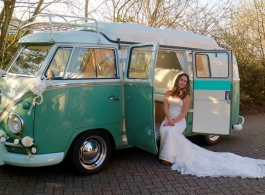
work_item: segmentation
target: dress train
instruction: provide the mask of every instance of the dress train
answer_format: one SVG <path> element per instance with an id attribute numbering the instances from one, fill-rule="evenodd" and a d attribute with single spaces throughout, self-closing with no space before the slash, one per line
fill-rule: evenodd
<path id="1" fill-rule="evenodd" d="M 186 127 L 186 121 L 187 120 L 183 119 L 175 124 L 175 126 L 163 126 L 163 124 L 167 122 L 167 118 L 165 118 L 161 125 L 160 130 L 161 139 L 160 142 L 160 150 L 159 159 L 168 161 L 172 163 L 171 170 L 176 170 L 182 174 L 188 174 L 195 175 L 199 177 L 203 177 L 207 176 L 214 177 L 231 177 L 254 178 L 261 178 L 265 177 L 265 160 L 259 159 L 255 159 L 247 157 L 243 157 L 232 153 L 226 152 L 215 152 L 207 150 L 198 146 L 187 139 L 185 137 L 182 133 Z M 182 99 L 170 97 L 168 101 L 169 103 L 169 112 L 172 117 L 177 117 L 181 112 L 183 103 Z"/>

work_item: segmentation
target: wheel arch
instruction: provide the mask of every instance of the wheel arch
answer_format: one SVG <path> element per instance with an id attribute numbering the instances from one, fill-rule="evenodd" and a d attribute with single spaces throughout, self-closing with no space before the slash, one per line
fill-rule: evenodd
<path id="1" fill-rule="evenodd" d="M 95 174 L 101 171 L 106 165 L 109 162 L 115 148 L 115 143 L 113 138 L 110 132 L 105 129 L 99 128 L 97 129 L 93 129 L 85 130 L 77 134 L 72 141 L 65 156 L 65 162 L 69 165 L 74 168 L 75 173 L 83 175 L 90 175 Z"/>
<path id="2" fill-rule="evenodd" d="M 67 149 L 65 151 L 65 158 L 67 157 L 70 150 L 73 144 L 78 137 L 85 133 L 89 131 L 97 131 L 104 132 L 110 139 L 113 152 L 116 148 L 115 140 L 114 139 L 112 134 L 107 129 L 101 128 L 94 128 L 92 129 L 88 129 L 78 132 L 79 133 L 74 133 L 70 141 L 69 142 Z"/>

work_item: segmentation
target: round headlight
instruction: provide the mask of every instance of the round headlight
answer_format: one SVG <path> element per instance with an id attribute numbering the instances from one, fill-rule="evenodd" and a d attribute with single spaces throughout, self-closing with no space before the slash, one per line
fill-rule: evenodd
<path id="1" fill-rule="evenodd" d="M 19 116 L 15 114 L 11 114 L 8 118 L 8 122 L 7 120 L 9 130 L 13 133 L 16 134 L 21 133 L 21 132 L 23 129 L 24 124 L 23 121 Z"/>

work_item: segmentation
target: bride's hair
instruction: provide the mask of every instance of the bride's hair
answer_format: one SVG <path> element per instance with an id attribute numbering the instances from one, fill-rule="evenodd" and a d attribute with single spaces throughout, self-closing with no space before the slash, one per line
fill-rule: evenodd
<path id="1" fill-rule="evenodd" d="M 183 73 L 181 74 L 179 74 L 176 79 L 174 83 L 174 85 L 170 93 L 171 96 L 173 96 L 177 97 L 181 99 L 183 99 L 188 95 L 190 94 L 190 83 L 189 76 L 187 74 Z M 183 75 L 184 76 L 187 78 L 187 83 L 185 87 L 183 88 L 179 88 L 178 83 L 180 79 Z"/>

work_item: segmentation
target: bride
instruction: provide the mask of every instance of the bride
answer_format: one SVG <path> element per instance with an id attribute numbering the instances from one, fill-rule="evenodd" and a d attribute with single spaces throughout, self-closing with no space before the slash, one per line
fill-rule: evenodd
<path id="1" fill-rule="evenodd" d="M 242 157 L 238 155 L 226 152 L 213 152 L 200 147 L 194 144 L 187 139 L 185 137 L 182 133 L 186 127 L 186 122 L 185 118 L 188 112 L 190 103 L 190 98 L 189 94 L 190 90 L 189 78 L 187 74 L 184 73 L 179 75 L 176 79 L 173 89 L 169 91 L 165 94 L 164 107 L 165 118 L 161 125 L 160 130 L 161 139 L 160 142 L 160 152 L 159 157 L 162 161 L 163 164 L 172 164 L 171 168 L 178 171 L 182 174 L 188 174 L 195 175 L 199 177 L 209 176 L 214 177 L 221 177 L 219 176 L 230 177 L 255 178 L 261 178 L 265 177 L 265 160 L 248 158 L 249 157 Z"/>

